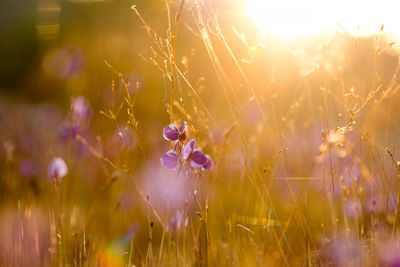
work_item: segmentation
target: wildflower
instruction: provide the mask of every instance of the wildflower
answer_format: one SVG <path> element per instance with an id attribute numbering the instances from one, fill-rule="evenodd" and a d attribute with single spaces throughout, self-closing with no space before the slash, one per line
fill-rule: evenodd
<path id="1" fill-rule="evenodd" d="M 195 140 L 196 139 L 194 139 L 190 140 L 188 143 L 187 142 L 184 146 L 182 150 L 182 159 L 186 161 L 190 156 L 194 148 Z"/>
<path id="2" fill-rule="evenodd" d="M 182 122 L 181 126 L 178 129 L 178 126 L 174 123 L 171 124 L 167 126 L 163 129 L 163 134 L 164 138 L 168 141 L 185 141 L 186 139 L 185 126 L 186 128 L 186 122 Z"/>
<path id="3" fill-rule="evenodd" d="M 184 163 L 190 159 L 190 166 L 194 168 L 200 168 L 203 170 L 212 170 L 214 166 L 210 156 L 206 155 L 202 152 L 201 148 L 194 149 L 195 139 L 193 139 L 184 145 L 181 154 L 181 158 Z M 178 154 L 174 150 L 170 150 L 160 159 L 163 167 L 172 170 L 176 168 L 179 158 Z"/>
<path id="4" fill-rule="evenodd" d="M 191 166 L 194 168 L 200 168 L 203 170 L 211 170 L 214 168 L 214 164 L 211 158 L 208 154 L 202 154 L 204 153 L 200 150 L 202 149 L 195 149 L 192 155 L 191 162 Z"/>
<path id="5" fill-rule="evenodd" d="M 54 157 L 56 158 L 53 158 L 48 167 L 48 178 L 51 180 L 55 180 L 58 182 L 60 182 L 63 177 L 68 173 L 68 169 L 66 164 L 64 160 L 58 157 Z"/>
<path id="6" fill-rule="evenodd" d="M 84 121 L 90 118 L 92 114 L 92 113 L 89 102 L 82 96 L 81 96 L 74 98 L 71 102 L 71 112 L 74 119 L 75 120 L 80 121 Z"/>
<path id="7" fill-rule="evenodd" d="M 201 149 L 196 149 L 192 152 L 191 161 L 191 166 L 194 168 L 199 168 L 206 164 L 207 162 L 207 158 L 203 153 Z"/>
<path id="8" fill-rule="evenodd" d="M 69 141 L 67 140 L 72 140 L 76 138 L 76 137 L 80 132 L 79 126 L 75 124 L 74 124 L 67 123 L 63 124 L 59 130 L 58 134 L 61 140 L 65 142 Z"/>
<path id="9" fill-rule="evenodd" d="M 183 147 L 182 152 L 182 159 L 185 161 L 189 159 L 190 156 L 191 160 L 190 165 L 194 168 L 201 168 L 204 170 L 212 170 L 214 166 L 214 164 L 211 159 L 211 157 L 207 154 L 205 155 L 200 148 L 198 149 L 194 149 L 195 139 L 192 139 Z"/>
<path id="10" fill-rule="evenodd" d="M 172 170 L 176 169 L 179 160 L 180 160 L 184 166 L 186 162 L 190 160 L 190 166 L 194 168 L 200 168 L 203 170 L 212 170 L 214 166 L 210 156 L 204 154 L 200 148 L 195 149 L 194 147 L 196 140 L 192 139 L 185 144 L 182 149 L 177 152 L 176 149 L 180 149 L 180 146 L 175 146 L 174 149 L 169 151 L 160 158 L 161 163 L 164 168 Z M 186 140 L 186 136 L 185 132 L 186 122 L 182 122 L 181 126 L 179 127 L 175 124 L 171 124 L 164 128 L 163 133 L 165 139 L 169 141 L 173 141 L 182 142 Z"/>
<path id="11" fill-rule="evenodd" d="M 212 170 L 214 168 L 214 164 L 212 160 L 211 161 L 211 157 L 207 154 L 206 155 L 207 161 L 202 167 L 202 169 L 208 170 Z"/>
<path id="12" fill-rule="evenodd" d="M 171 170 L 175 170 L 178 162 L 178 155 L 174 150 L 170 150 L 160 158 L 161 163 L 164 168 Z"/>

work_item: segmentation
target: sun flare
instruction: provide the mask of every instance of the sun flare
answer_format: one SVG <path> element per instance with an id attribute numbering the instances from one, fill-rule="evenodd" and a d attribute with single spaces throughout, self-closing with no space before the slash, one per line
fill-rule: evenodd
<path id="1" fill-rule="evenodd" d="M 351 34 L 366 35 L 372 35 L 380 31 L 382 24 L 385 26 L 385 31 L 398 34 L 400 33 L 400 16 L 397 14 L 400 9 L 400 1 L 396 0 L 383 0 L 379 1 L 375 0 L 305 0 L 301 1 L 295 0 L 248 0 L 248 11 L 251 16 L 259 28 L 264 33 L 268 33 L 287 38 L 294 38 L 329 30 L 335 29 L 341 27 Z"/>

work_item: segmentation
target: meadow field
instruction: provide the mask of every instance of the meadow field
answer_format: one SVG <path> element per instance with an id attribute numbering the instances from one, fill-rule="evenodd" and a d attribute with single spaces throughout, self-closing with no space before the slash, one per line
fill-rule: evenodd
<path id="1" fill-rule="evenodd" d="M 0 6 L 0 185 L 0 266 L 391 266 L 400 266 L 400 57 L 400 20 L 397 15 L 400 5 L 395 1 L 229 0 L 6 0 Z"/>

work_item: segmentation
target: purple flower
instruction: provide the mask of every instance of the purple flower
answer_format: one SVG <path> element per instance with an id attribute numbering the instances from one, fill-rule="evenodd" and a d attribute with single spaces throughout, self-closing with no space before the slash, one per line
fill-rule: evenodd
<path id="1" fill-rule="evenodd" d="M 186 161 L 189 158 L 192 153 L 193 149 L 194 149 L 195 139 L 190 140 L 188 143 L 187 142 L 184 146 L 182 150 L 182 155 L 181 153 L 182 159 Z"/>
<path id="2" fill-rule="evenodd" d="M 69 140 L 75 139 L 75 138 L 79 133 L 80 129 L 78 128 L 80 127 L 75 124 L 73 124 L 65 123 L 59 130 L 59 136 L 62 141 L 66 142 Z"/>
<path id="3" fill-rule="evenodd" d="M 194 150 L 195 139 L 193 139 L 184 145 L 181 153 L 181 157 L 180 157 L 183 162 L 190 160 L 190 166 L 194 168 L 200 168 L 203 170 L 211 170 L 214 168 L 214 164 L 211 159 L 210 155 L 205 155 L 200 148 Z M 178 154 L 174 150 L 170 150 L 160 159 L 162 166 L 168 169 L 173 170 L 176 168 L 179 158 Z"/>
<path id="4" fill-rule="evenodd" d="M 92 114 L 89 102 L 83 96 L 79 96 L 79 97 L 74 98 L 71 103 L 71 111 L 74 119 L 79 121 L 80 120 L 84 121 L 85 120 L 90 118 Z"/>
<path id="5" fill-rule="evenodd" d="M 48 178 L 51 180 L 56 179 L 59 183 L 61 179 L 62 178 L 68 173 L 68 169 L 66 164 L 64 160 L 58 157 L 54 157 L 56 158 L 53 158 L 48 167 Z"/>
<path id="6" fill-rule="evenodd" d="M 206 155 L 207 161 L 202 167 L 202 169 L 208 170 L 212 170 L 214 168 L 214 164 L 212 160 L 211 161 L 211 157 L 207 154 Z"/>
<path id="7" fill-rule="evenodd" d="M 194 147 L 196 140 L 192 139 L 186 143 L 182 148 L 181 145 L 186 139 L 186 135 L 185 130 L 186 126 L 186 122 L 182 122 L 181 126 L 179 127 L 174 123 L 167 126 L 163 129 L 163 135 L 166 140 L 171 141 L 176 141 L 174 149 L 169 151 L 164 155 L 160 158 L 162 166 L 168 169 L 172 170 L 176 169 L 179 159 L 184 167 L 186 162 L 190 160 L 190 166 L 194 168 L 200 168 L 203 170 L 212 170 L 214 166 L 210 156 L 206 155 L 202 152 L 201 148 L 195 149 Z"/>
<path id="8" fill-rule="evenodd" d="M 194 168 L 199 168 L 206 164 L 207 162 L 207 158 L 200 149 L 196 149 L 192 152 L 191 161 L 191 166 Z"/>
<path id="9" fill-rule="evenodd" d="M 184 141 L 186 138 L 185 128 L 186 126 L 186 122 L 182 122 L 181 126 L 178 129 L 178 126 L 174 123 L 171 124 L 167 126 L 163 129 L 163 134 L 164 138 L 168 141 L 175 141 L 179 140 L 180 141 Z"/>
<path id="10" fill-rule="evenodd" d="M 214 164 L 211 159 L 211 158 L 208 154 L 206 155 L 203 153 L 201 149 L 195 149 L 192 154 L 191 157 L 191 166 L 194 168 L 200 168 L 203 170 L 211 170 L 214 168 Z"/>
<path id="11" fill-rule="evenodd" d="M 175 170 L 177 165 L 178 159 L 178 155 L 174 150 L 170 150 L 160 158 L 161 163 L 164 168 L 171 170 Z"/>

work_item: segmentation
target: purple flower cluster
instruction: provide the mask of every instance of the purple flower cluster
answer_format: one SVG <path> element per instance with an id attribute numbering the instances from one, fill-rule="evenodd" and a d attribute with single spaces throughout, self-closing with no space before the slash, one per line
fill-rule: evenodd
<path id="1" fill-rule="evenodd" d="M 182 122 L 181 126 L 179 127 L 174 123 L 167 126 L 163 129 L 163 135 L 166 140 L 175 142 L 174 148 L 165 153 L 160 159 L 162 166 L 167 169 L 171 170 L 175 170 L 178 165 L 179 161 L 183 167 L 189 163 L 192 168 L 206 170 L 211 170 L 214 168 L 214 164 L 212 161 L 210 156 L 203 153 L 201 148 L 194 148 L 195 143 L 195 139 L 186 142 L 187 137 L 186 134 L 186 122 Z"/>
<path id="2" fill-rule="evenodd" d="M 71 100 L 71 106 L 69 114 L 69 117 L 59 130 L 59 136 L 62 141 L 66 142 L 75 139 L 77 135 L 85 135 L 88 131 L 88 130 L 93 113 L 89 102 L 86 98 L 82 96 L 78 96 Z"/>

